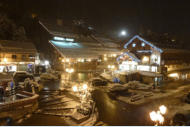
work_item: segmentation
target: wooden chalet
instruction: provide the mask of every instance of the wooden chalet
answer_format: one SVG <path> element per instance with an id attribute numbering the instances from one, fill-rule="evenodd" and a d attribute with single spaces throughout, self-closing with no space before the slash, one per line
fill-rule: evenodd
<path id="1" fill-rule="evenodd" d="M 161 42 L 159 43 L 148 41 L 138 35 L 135 35 L 134 37 L 127 42 L 124 46 L 123 54 L 118 57 L 117 60 L 119 63 L 119 70 L 128 72 L 133 71 L 141 71 L 155 73 L 159 73 L 166 74 L 172 71 L 184 68 L 189 68 L 190 66 L 190 58 L 189 60 L 190 55 L 190 51 L 181 48 L 180 45 L 175 45 L 171 43 L 170 44 Z"/>

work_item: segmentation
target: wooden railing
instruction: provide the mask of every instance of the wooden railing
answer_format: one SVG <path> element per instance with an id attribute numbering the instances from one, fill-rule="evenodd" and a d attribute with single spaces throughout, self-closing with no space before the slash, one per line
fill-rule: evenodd
<path id="1" fill-rule="evenodd" d="M 29 97 L 27 97 L 22 99 L 14 100 L 16 101 L 6 102 L 0 103 L 0 112 L 4 111 L 8 111 L 12 109 L 16 109 L 15 108 L 31 104 L 36 103 L 39 96 L 40 95 L 30 93 L 25 91 L 21 91 L 23 92 L 19 92 L 19 94 L 23 94 L 24 95 Z"/>

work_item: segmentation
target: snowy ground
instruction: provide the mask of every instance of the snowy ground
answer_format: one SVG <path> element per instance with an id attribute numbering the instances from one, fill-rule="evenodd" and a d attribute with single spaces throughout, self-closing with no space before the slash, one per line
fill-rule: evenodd
<path id="1" fill-rule="evenodd" d="M 83 110 L 80 110 L 81 112 L 78 111 L 82 105 L 81 106 L 81 101 L 80 96 L 79 96 L 74 92 L 72 90 L 72 86 L 62 89 L 62 85 L 58 84 L 61 86 L 56 86 L 57 84 L 52 84 L 48 83 L 44 88 L 46 88 L 40 92 L 39 107 L 39 108 L 35 113 L 35 115 L 28 119 L 23 121 L 24 120 L 19 120 L 17 124 L 15 125 L 53 125 L 52 121 L 52 119 L 47 118 L 48 116 L 57 117 L 59 117 L 56 119 L 63 119 L 64 122 L 62 122 L 59 124 L 58 125 L 74 125 L 72 126 L 81 125 L 94 125 L 97 120 L 97 110 L 95 113 L 89 114 L 82 114 Z M 95 110 L 95 108 L 93 108 L 93 105 L 88 103 L 84 105 L 92 109 L 90 110 Z M 31 119 L 40 118 L 37 116 L 44 116 L 42 117 L 34 123 L 32 123 L 33 120 Z M 39 121 L 46 119 L 46 118 L 50 120 L 43 123 L 42 123 Z M 70 85 L 73 84 L 73 85 L 76 83 L 72 82 L 71 81 Z M 56 122 L 54 125 L 57 125 Z"/>

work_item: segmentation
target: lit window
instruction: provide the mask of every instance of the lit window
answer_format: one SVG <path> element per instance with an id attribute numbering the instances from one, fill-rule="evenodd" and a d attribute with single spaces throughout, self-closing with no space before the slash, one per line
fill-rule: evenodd
<path id="1" fill-rule="evenodd" d="M 58 37 L 54 37 L 54 40 L 64 41 L 65 39 L 66 38 Z"/>
<path id="2" fill-rule="evenodd" d="M 137 45 L 134 43 L 133 42 L 132 47 L 135 47 Z"/>
<path id="3" fill-rule="evenodd" d="M 149 57 L 145 56 L 144 56 L 142 60 L 145 64 L 146 63 L 149 61 Z"/>
<path id="4" fill-rule="evenodd" d="M 141 43 L 141 46 L 144 47 L 145 45 L 145 43 Z"/>
<path id="5" fill-rule="evenodd" d="M 16 55 L 12 55 L 12 59 L 16 59 L 18 57 Z"/>

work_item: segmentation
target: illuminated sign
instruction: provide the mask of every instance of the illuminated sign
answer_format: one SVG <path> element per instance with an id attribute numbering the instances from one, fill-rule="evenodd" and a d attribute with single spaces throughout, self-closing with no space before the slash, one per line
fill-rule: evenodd
<path id="1" fill-rule="evenodd" d="M 75 40 L 71 38 L 66 38 L 66 41 L 70 41 L 73 42 Z"/>
<path id="2" fill-rule="evenodd" d="M 81 48 L 81 45 L 79 43 L 75 43 L 62 41 L 55 41 L 51 40 L 50 42 L 54 45 L 59 47 L 62 48 Z"/>
<path id="3" fill-rule="evenodd" d="M 57 41 L 66 41 L 73 42 L 75 40 L 72 38 L 67 38 L 59 37 L 55 36 L 53 39 Z"/>
<path id="4" fill-rule="evenodd" d="M 55 36 L 57 37 L 54 37 L 54 40 L 64 41 L 65 39 L 66 38 L 59 37 Z"/>

